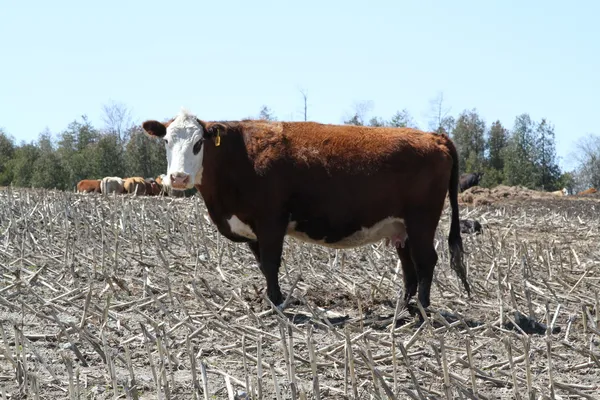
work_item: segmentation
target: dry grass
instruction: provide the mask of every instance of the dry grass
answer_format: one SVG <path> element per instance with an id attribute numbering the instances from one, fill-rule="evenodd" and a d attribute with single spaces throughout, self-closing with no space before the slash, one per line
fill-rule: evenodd
<path id="1" fill-rule="evenodd" d="M 483 236 L 463 235 L 474 296 L 468 300 L 448 264 L 447 240 L 448 211 L 444 214 L 436 240 L 439 258 L 432 289 L 432 305 L 422 325 L 417 316 L 397 307 L 397 298 L 402 289 L 402 272 L 394 250 L 380 245 L 339 252 L 287 239 L 284 251 L 285 264 L 280 273 L 283 290 L 306 304 L 290 306 L 283 314 L 273 310 L 263 297 L 264 280 L 246 247 L 229 242 L 215 232 L 200 198 L 109 197 L 38 190 L 0 190 L 0 398 L 107 398 L 156 399 L 271 398 L 277 399 L 398 398 L 598 398 L 600 393 L 599 308 L 599 202 L 546 198 L 461 207 L 461 218 L 476 218 L 485 226 Z M 516 310 L 550 326 L 546 332 L 528 335 L 514 326 Z"/>

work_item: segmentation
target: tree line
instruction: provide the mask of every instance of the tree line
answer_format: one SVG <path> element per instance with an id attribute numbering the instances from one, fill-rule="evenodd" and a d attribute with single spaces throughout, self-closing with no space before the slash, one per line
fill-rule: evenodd
<path id="1" fill-rule="evenodd" d="M 54 134 L 47 130 L 40 133 L 38 139 L 30 142 L 16 143 L 14 137 L 0 129 L 0 186 L 33 187 L 66 190 L 73 190 L 81 179 L 100 179 L 107 176 L 126 177 L 130 176 L 155 177 L 166 172 L 166 159 L 164 145 L 160 140 L 148 137 L 138 125 L 133 124 L 129 113 L 123 105 L 112 104 L 104 108 L 105 127 L 101 129 L 94 127 L 85 115 L 73 121 L 61 132 Z"/>
<path id="2" fill-rule="evenodd" d="M 16 143 L 14 137 L 0 129 L 0 186 L 34 187 L 73 190 L 80 179 L 100 179 L 106 176 L 127 176 L 155 177 L 166 172 L 166 158 L 164 145 L 160 139 L 148 137 L 138 124 L 134 124 L 127 108 L 121 104 L 113 103 L 104 107 L 103 114 L 104 128 L 95 128 L 85 115 L 73 121 L 61 132 L 54 134 L 45 129 L 35 141 Z M 520 185 L 531 189 L 551 191 L 567 188 L 572 192 L 600 186 L 600 137 L 595 135 L 586 136 L 577 143 L 576 159 L 578 166 L 572 171 L 560 171 L 556 152 L 554 127 L 546 118 L 536 122 L 526 113 L 516 116 L 511 127 L 507 129 L 498 119 L 488 125 L 475 109 L 464 110 L 455 117 L 443 108 L 443 96 L 433 100 L 428 130 L 448 134 L 456 144 L 459 153 L 461 173 L 485 172 L 480 186 L 491 187 L 501 184 L 511 186 Z M 407 109 L 398 111 L 388 119 L 377 117 L 365 118 L 370 108 L 368 103 L 355 104 L 354 111 L 343 120 L 344 124 L 368 126 L 419 127 Z M 263 106 L 258 114 L 247 118 L 278 120 L 269 107 Z M 304 119 L 308 118 L 306 95 L 304 92 Z"/>

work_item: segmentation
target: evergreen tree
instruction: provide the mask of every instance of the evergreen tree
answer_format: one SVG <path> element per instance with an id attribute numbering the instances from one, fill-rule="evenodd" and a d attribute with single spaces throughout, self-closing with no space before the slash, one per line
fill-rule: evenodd
<path id="1" fill-rule="evenodd" d="M 402 110 L 396 112 L 392 117 L 390 121 L 389 125 L 393 127 L 401 127 L 418 128 L 418 126 L 406 108 Z"/>
<path id="2" fill-rule="evenodd" d="M 125 134 L 123 132 L 119 133 L 114 132 L 102 135 L 98 141 L 93 147 L 94 156 L 93 177 L 100 179 L 107 176 L 114 176 L 125 177 L 126 173 L 126 167 L 124 159 L 124 154 L 121 147 L 121 141 L 119 135 Z"/>
<path id="3" fill-rule="evenodd" d="M 0 131 L 0 186 L 8 186 L 12 179 L 12 171 L 10 167 L 11 160 L 13 159 L 15 152 L 15 147 L 14 138 L 5 133 L 1 128 Z"/>
<path id="4" fill-rule="evenodd" d="M 259 114 L 258 118 L 270 121 L 276 121 L 277 119 L 274 115 L 271 109 L 265 105 L 263 105 L 259 113 Z"/>
<path id="5" fill-rule="evenodd" d="M 70 188 L 75 186 L 81 179 L 91 179 L 98 178 L 96 170 L 96 157 L 94 151 L 94 144 L 96 144 L 99 138 L 99 133 L 91 124 L 84 115 L 82 118 L 83 122 L 74 121 L 69 124 L 66 130 L 59 135 L 58 146 L 57 150 L 65 176 L 66 186 Z"/>
<path id="6" fill-rule="evenodd" d="M 71 189 L 67 184 L 64 178 L 64 174 L 60 160 L 55 150 L 51 134 L 47 129 L 39 135 L 37 144 L 38 154 L 32 166 L 33 172 L 32 172 L 30 184 L 34 187 L 53 189 L 67 190 Z"/>
<path id="7" fill-rule="evenodd" d="M 459 153 L 459 158 L 460 172 L 478 172 L 482 171 L 485 163 L 485 122 L 480 118 L 475 109 L 468 111 L 464 111 L 460 114 L 452 131 L 452 137 Z"/>
<path id="8" fill-rule="evenodd" d="M 507 129 L 505 129 L 499 120 L 496 120 L 488 131 L 486 144 L 487 154 L 485 173 L 481 183 L 481 187 L 492 187 L 504 183 L 504 160 L 506 148 L 508 144 L 509 133 Z"/>
<path id="9" fill-rule="evenodd" d="M 504 168 L 505 184 L 512 186 L 521 185 L 530 188 L 534 188 L 537 182 L 536 175 L 537 172 L 535 162 L 536 157 L 535 150 L 535 141 L 534 124 L 529 115 L 525 113 L 516 117 L 514 127 L 505 151 Z"/>
<path id="10" fill-rule="evenodd" d="M 33 166 L 39 156 L 39 150 L 35 143 L 23 143 L 15 149 L 13 158 L 10 162 L 10 167 L 12 171 L 12 184 L 17 187 L 31 187 L 34 170 Z"/>
<path id="11" fill-rule="evenodd" d="M 552 191 L 560 189 L 558 186 L 561 172 L 556 160 L 555 137 L 554 128 L 544 118 L 536 127 L 535 134 L 535 151 L 536 179 L 535 186 L 544 190 L 548 190 Z"/>
<path id="12" fill-rule="evenodd" d="M 383 119 L 379 117 L 372 117 L 370 120 L 368 125 L 374 127 L 382 127 L 387 126 L 387 122 Z"/>
<path id="13" fill-rule="evenodd" d="M 149 177 L 151 176 L 152 168 L 151 164 L 152 162 L 151 147 L 150 149 L 151 142 L 145 133 L 139 129 L 132 129 L 130 135 L 130 139 L 126 146 L 126 158 L 127 176 L 140 176 Z"/>
<path id="14" fill-rule="evenodd" d="M 490 168 L 500 171 L 504 170 L 504 151 L 508 143 L 509 131 L 504 128 L 499 120 L 497 120 L 492 124 L 488 134 L 487 146 L 488 152 L 488 164 Z"/>

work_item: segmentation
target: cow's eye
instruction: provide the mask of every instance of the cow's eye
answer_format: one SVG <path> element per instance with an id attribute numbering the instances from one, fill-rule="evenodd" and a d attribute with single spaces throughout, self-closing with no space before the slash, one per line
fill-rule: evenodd
<path id="1" fill-rule="evenodd" d="M 164 139 L 165 144 L 169 145 L 168 144 L 168 140 L 166 139 Z"/>
<path id="2" fill-rule="evenodd" d="M 197 155 L 201 149 L 202 145 L 202 138 L 195 143 L 193 147 L 193 151 L 194 155 Z"/>

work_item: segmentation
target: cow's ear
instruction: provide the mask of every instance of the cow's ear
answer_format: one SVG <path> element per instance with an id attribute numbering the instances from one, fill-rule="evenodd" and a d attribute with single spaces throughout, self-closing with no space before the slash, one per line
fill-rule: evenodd
<path id="1" fill-rule="evenodd" d="M 161 138 L 165 136 L 167 127 L 166 125 L 158 121 L 154 120 L 148 120 L 142 123 L 142 127 L 146 134 L 150 135 L 149 136 Z"/>
<path id="2" fill-rule="evenodd" d="M 207 138 L 212 138 L 215 143 L 216 147 L 220 145 L 221 135 L 227 128 L 224 124 L 220 123 L 213 123 L 209 124 L 205 124 L 205 133 L 204 137 Z"/>

